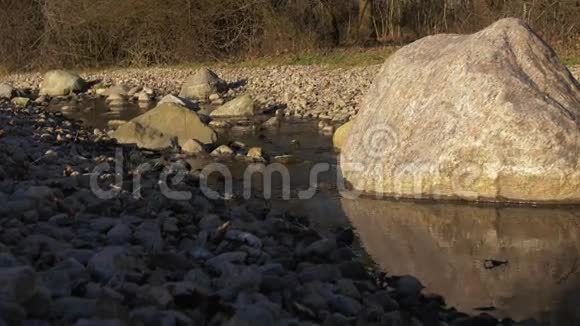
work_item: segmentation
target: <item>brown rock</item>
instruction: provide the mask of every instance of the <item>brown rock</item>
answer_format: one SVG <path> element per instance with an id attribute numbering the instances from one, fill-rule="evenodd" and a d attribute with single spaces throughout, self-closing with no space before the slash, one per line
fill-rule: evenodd
<path id="1" fill-rule="evenodd" d="M 191 139 L 187 141 L 181 146 L 181 148 L 184 153 L 191 154 L 196 154 L 205 152 L 203 145 L 198 141 L 194 139 Z"/>
<path id="2" fill-rule="evenodd" d="M 157 149 L 161 146 L 167 147 L 171 145 L 171 139 L 177 138 L 178 143 L 181 147 L 189 140 L 194 139 L 203 144 L 213 144 L 217 139 L 217 135 L 214 130 L 202 122 L 197 114 L 189 109 L 173 103 L 163 103 L 155 108 L 131 120 L 134 124 L 127 126 L 127 124 L 121 126 L 115 131 L 111 133 L 111 137 L 115 138 L 121 143 L 134 143 L 143 148 Z M 157 140 L 153 137 L 161 137 Z"/>
<path id="3" fill-rule="evenodd" d="M 156 149 L 163 149 L 171 146 L 171 137 L 155 129 L 145 127 L 138 122 L 130 121 L 121 125 L 109 135 L 113 138 L 117 139 L 118 142 L 124 144 L 136 144 L 139 148 Z"/>

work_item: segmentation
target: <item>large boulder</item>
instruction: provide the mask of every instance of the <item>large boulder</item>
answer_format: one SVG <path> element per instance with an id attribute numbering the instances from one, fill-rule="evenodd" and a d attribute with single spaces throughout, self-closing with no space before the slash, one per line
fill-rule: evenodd
<path id="1" fill-rule="evenodd" d="M 385 62 L 364 100 L 341 154 L 341 167 L 344 178 L 357 190 L 408 197 L 459 198 L 470 200 L 493 200 L 557 202 L 580 202 L 580 86 L 549 46 L 544 42 L 522 21 L 515 19 L 504 19 L 477 33 L 470 35 L 439 35 L 427 37 L 401 49 Z"/>
<path id="2" fill-rule="evenodd" d="M 246 94 L 232 100 L 223 105 L 210 113 L 210 117 L 221 118 L 247 118 L 256 115 L 256 106 L 254 100 L 251 96 Z"/>
<path id="3" fill-rule="evenodd" d="M 207 68 L 201 68 L 189 79 L 183 84 L 179 96 L 182 97 L 191 99 L 204 101 L 208 100 L 210 95 L 224 91 L 226 88 L 227 84 L 212 71 Z"/>
<path id="4" fill-rule="evenodd" d="M 39 93 L 40 95 L 55 96 L 65 96 L 75 92 L 82 92 L 87 86 L 87 82 L 77 74 L 62 70 L 54 70 L 46 73 L 41 84 Z"/>
<path id="5" fill-rule="evenodd" d="M 135 118 L 126 124 L 120 126 L 118 129 L 111 133 L 111 137 L 115 138 L 121 143 L 134 143 L 143 148 L 158 149 L 169 147 L 173 139 L 177 139 L 178 145 L 184 145 L 189 139 L 194 139 L 203 144 L 213 144 L 217 139 L 217 135 L 214 130 L 202 122 L 196 113 L 182 106 L 172 103 L 163 103 L 142 115 Z"/>
<path id="6" fill-rule="evenodd" d="M 15 94 L 15 90 L 11 85 L 4 83 L 0 83 L 0 99 L 4 98 L 11 99 Z"/>

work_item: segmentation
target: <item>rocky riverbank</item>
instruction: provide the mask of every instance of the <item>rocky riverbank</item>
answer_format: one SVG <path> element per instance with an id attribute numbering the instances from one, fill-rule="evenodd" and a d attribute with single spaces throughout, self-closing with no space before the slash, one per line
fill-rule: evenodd
<path id="1" fill-rule="evenodd" d="M 361 99 L 368 89 L 379 70 L 381 65 L 345 69 L 329 69 L 318 66 L 293 66 L 246 68 L 216 68 L 214 71 L 225 80 L 231 83 L 239 82 L 241 87 L 236 90 L 237 93 L 247 92 L 266 106 L 280 103 L 288 106 L 287 115 L 296 117 L 333 119 L 337 121 L 342 121 L 350 119 L 357 113 Z M 180 68 L 145 68 L 141 69 L 116 69 L 82 73 L 86 80 L 102 80 L 105 85 L 125 84 L 132 87 L 136 86 L 152 88 L 160 96 L 171 94 L 177 95 L 183 83 L 187 78 L 195 73 L 198 69 Z M 42 73 L 29 73 L 7 76 L 4 81 L 11 82 L 15 87 L 35 89 L 42 80 Z M 576 78 L 580 79 L 580 65 L 569 67 Z"/>
<path id="2" fill-rule="evenodd" d="M 172 200 L 163 195 L 162 188 L 175 172 L 176 166 L 188 167 L 185 156 L 176 149 L 160 152 L 142 151 L 130 145 L 120 146 L 103 134 L 96 133 L 64 118 L 61 113 L 48 112 L 46 105 L 29 103 L 25 108 L 18 108 L 6 100 L 0 100 L 0 245 L 0 325 L 316 325 L 496 325 L 500 322 L 486 315 L 471 317 L 445 307 L 442 299 L 433 295 L 424 295 L 419 281 L 412 277 L 384 277 L 353 253 L 350 246 L 354 237 L 352 230 L 339 230 L 333 237 L 325 238 L 308 227 L 308 221 L 302 217 L 271 209 L 268 202 L 259 199 L 243 200 L 238 196 L 226 199 L 210 199 L 200 191 L 198 176 L 188 173 L 180 184 L 170 186 L 174 190 L 189 191 L 192 195 L 190 199 Z M 123 168 L 95 174 L 95 168 L 103 163 L 113 163 L 118 148 L 123 148 Z M 107 190 L 111 199 L 98 198 L 95 189 Z M 136 190 L 134 176 L 139 174 L 142 180 Z M 151 170 L 137 171 L 145 163 L 150 163 Z M 501 325 L 514 325 L 512 321 L 504 321 Z"/>
<path id="3" fill-rule="evenodd" d="M 286 115 L 301 118 L 312 118 L 331 119 L 337 121 L 345 121 L 357 114 L 358 104 L 371 83 L 380 66 L 375 66 L 347 69 L 339 69 L 333 70 L 315 66 L 283 66 L 281 67 L 245 68 L 217 68 L 213 70 L 223 79 L 239 87 L 231 90 L 230 96 L 234 97 L 243 93 L 247 93 L 251 95 L 265 107 L 274 104 L 282 104 L 287 105 Z M 87 80 L 101 80 L 105 86 L 121 84 L 131 87 L 137 86 L 150 88 L 159 96 L 170 94 L 177 95 L 186 79 L 195 73 L 198 69 L 164 68 L 148 68 L 144 69 L 120 69 L 83 73 L 82 77 Z M 36 89 L 42 80 L 42 74 L 37 73 L 17 74 L 6 77 L 5 81 L 12 83 L 14 87 Z"/>

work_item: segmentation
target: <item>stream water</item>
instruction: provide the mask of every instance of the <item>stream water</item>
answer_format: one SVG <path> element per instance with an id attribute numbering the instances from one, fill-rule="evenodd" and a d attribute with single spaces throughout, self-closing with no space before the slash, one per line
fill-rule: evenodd
<path id="1" fill-rule="evenodd" d="M 238 140 L 249 146 L 259 146 L 271 155 L 291 154 L 299 158 L 299 162 L 287 165 L 290 174 L 292 200 L 281 200 L 282 182 L 274 177 L 272 207 L 288 210 L 294 214 L 309 217 L 312 227 L 324 234 L 332 233 L 338 227 L 353 227 L 358 235 L 358 246 L 384 271 L 392 275 L 413 275 L 420 279 L 426 287 L 425 291 L 442 295 L 448 304 L 462 311 L 474 313 L 485 311 L 498 317 L 510 317 L 517 320 L 535 318 L 543 325 L 580 325 L 580 206 L 554 207 L 531 207 L 490 205 L 479 205 L 445 202 L 378 200 L 367 198 L 349 200 L 341 198 L 337 189 L 337 157 L 332 148 L 331 137 L 319 133 L 316 123 L 287 121 L 279 129 L 258 131 L 250 127 L 235 127 L 220 135 L 221 141 Z M 90 110 L 79 110 L 68 114 L 72 118 L 79 119 L 94 127 L 104 128 L 110 119 L 128 119 L 147 110 L 134 106 L 115 113 L 95 102 Z M 320 174 L 314 183 L 318 186 L 316 194 L 310 199 L 298 199 L 296 193 L 311 186 L 310 170 L 317 163 L 328 163 L 329 170 Z M 247 163 L 228 162 L 235 180 L 241 180 Z M 254 192 L 261 192 L 261 182 L 252 183 Z"/>

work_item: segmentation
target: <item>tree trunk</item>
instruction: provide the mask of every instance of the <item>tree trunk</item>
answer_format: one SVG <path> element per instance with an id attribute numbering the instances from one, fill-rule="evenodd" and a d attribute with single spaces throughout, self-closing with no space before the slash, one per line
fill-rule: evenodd
<path id="1" fill-rule="evenodd" d="M 359 13 L 358 20 L 358 27 L 357 40 L 359 43 L 363 43 L 367 41 L 371 38 L 372 34 L 372 7 L 373 5 L 372 0 L 358 0 Z"/>

